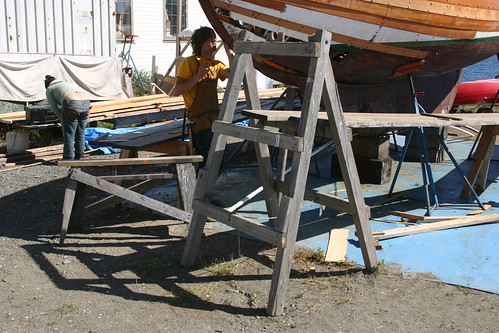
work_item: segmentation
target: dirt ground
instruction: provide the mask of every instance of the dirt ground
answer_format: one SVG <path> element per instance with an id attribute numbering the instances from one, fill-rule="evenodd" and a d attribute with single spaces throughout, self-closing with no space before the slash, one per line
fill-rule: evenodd
<path id="1" fill-rule="evenodd" d="M 85 228 L 68 236 L 64 245 L 58 245 L 65 180 L 68 168 L 46 165 L 39 165 L 0 173 L 0 291 L 2 298 L 0 305 L 0 332 L 495 332 L 499 331 L 498 315 L 499 305 L 498 295 L 430 281 L 434 277 L 425 273 L 401 273 L 396 264 L 382 263 L 376 273 L 370 274 L 350 263 L 337 266 L 321 262 L 319 251 L 299 249 L 296 253 L 287 294 L 284 315 L 270 318 L 265 314 L 275 250 L 268 245 L 241 237 L 236 234 L 218 231 L 213 225 L 208 224 L 199 257 L 194 267 L 181 267 L 180 261 L 187 233 L 187 225 L 147 211 L 119 206 L 86 218 Z"/>

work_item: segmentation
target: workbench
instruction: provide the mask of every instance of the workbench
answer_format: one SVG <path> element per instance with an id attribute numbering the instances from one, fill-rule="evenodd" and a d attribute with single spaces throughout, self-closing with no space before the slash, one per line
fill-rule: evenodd
<path id="1" fill-rule="evenodd" d="M 499 132 L 499 113 L 461 113 L 440 115 L 430 114 L 425 115 L 404 113 L 405 114 L 385 113 L 356 113 L 344 112 L 345 125 L 350 129 L 377 128 L 405 128 L 422 127 L 426 128 L 435 127 L 458 126 L 482 126 L 483 134 L 479 141 L 479 145 L 468 174 L 467 178 L 472 186 L 479 177 L 479 187 L 483 188 L 489 167 L 490 159 L 490 153 L 495 143 L 495 139 Z M 291 131 L 296 130 L 300 116 L 300 111 L 278 111 L 256 110 L 243 110 L 242 115 L 263 121 L 265 125 Z M 329 122 L 326 112 L 319 112 L 316 135 L 325 137 L 332 138 L 329 129 Z M 460 197 L 465 197 L 469 196 L 469 190 L 464 186 Z"/>

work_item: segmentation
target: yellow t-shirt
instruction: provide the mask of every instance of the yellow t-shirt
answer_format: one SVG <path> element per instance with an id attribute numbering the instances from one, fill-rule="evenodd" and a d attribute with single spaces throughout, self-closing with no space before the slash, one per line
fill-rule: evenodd
<path id="1" fill-rule="evenodd" d="M 219 79 L 227 67 L 220 61 L 216 60 L 207 60 L 203 57 L 191 56 L 182 60 L 180 64 L 177 72 L 177 76 L 187 80 L 194 76 L 198 70 L 198 66 L 201 66 L 207 63 L 210 63 L 210 78 L 215 79 Z M 188 110 L 194 101 L 197 91 L 197 85 L 195 85 L 190 90 L 182 95 L 183 96 L 186 107 Z"/>

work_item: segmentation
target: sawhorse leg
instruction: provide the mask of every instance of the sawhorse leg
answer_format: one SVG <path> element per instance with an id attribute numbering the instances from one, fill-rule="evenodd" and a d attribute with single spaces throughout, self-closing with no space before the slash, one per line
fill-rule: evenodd
<path id="1" fill-rule="evenodd" d="M 60 235 L 60 244 L 63 244 L 65 238 L 68 231 L 76 229 L 80 227 L 84 217 L 84 212 L 86 196 L 86 190 L 87 186 L 72 179 L 68 179 L 68 182 L 66 188 L 63 206 L 63 213 L 62 211 L 63 218 Z"/>

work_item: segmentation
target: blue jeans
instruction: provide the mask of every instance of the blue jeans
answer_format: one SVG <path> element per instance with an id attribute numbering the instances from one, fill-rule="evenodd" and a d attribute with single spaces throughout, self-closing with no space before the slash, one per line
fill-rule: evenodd
<path id="1" fill-rule="evenodd" d="M 85 143 L 85 130 L 90 109 L 90 100 L 65 100 L 63 103 L 61 113 L 61 120 L 63 135 L 63 159 L 79 159 L 84 157 Z"/>

